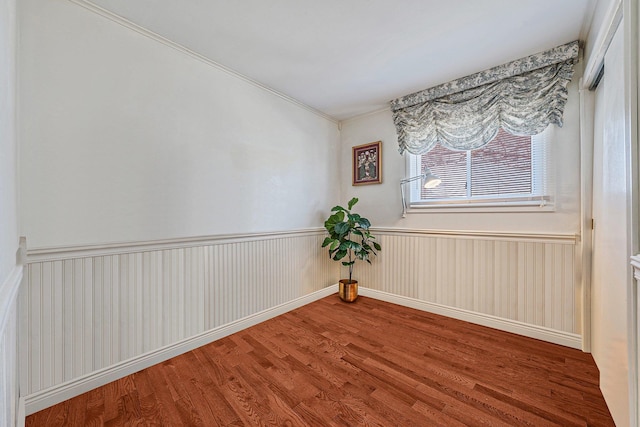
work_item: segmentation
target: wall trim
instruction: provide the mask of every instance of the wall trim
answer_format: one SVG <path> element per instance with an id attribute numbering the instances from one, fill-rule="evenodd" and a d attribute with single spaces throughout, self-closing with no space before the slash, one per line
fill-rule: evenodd
<path id="1" fill-rule="evenodd" d="M 327 231 L 321 227 L 295 230 L 266 232 L 210 235 L 143 241 L 115 242 L 86 245 L 53 246 L 27 249 L 25 263 L 28 264 L 38 262 L 54 261 L 68 259 L 133 253 L 212 245 L 282 238 L 307 235 L 307 236 L 323 234 Z M 575 244 L 580 240 L 579 234 L 545 233 L 519 233 L 484 231 L 468 231 L 371 227 L 373 232 L 392 235 L 413 236 L 422 236 L 471 239 L 513 241 L 524 241 Z"/>
<path id="2" fill-rule="evenodd" d="M 226 73 L 263 90 L 327 120 L 337 125 L 340 122 L 335 118 L 321 111 L 314 108 L 257 81 L 234 70 L 212 60 L 180 44 L 170 40 L 135 23 L 117 14 L 103 8 L 87 0 L 68 0 L 71 2 L 112 21 L 122 26 L 191 57 L 210 66 Z"/>
<path id="3" fill-rule="evenodd" d="M 79 258 L 145 252 L 212 245 L 213 244 L 223 244 L 303 236 L 310 236 L 326 233 L 325 228 L 313 228 L 296 230 L 252 233 L 246 233 L 211 235 L 144 241 L 119 242 L 88 245 L 58 246 L 27 249 L 25 263 L 30 263 Z"/>
<path id="4" fill-rule="evenodd" d="M 25 415 L 29 415 L 126 376 L 202 346 L 270 319 L 325 297 L 337 293 L 337 285 L 332 285 L 304 296 L 246 317 L 172 344 L 102 369 L 93 372 L 69 381 L 24 397 Z"/>
<path id="5" fill-rule="evenodd" d="M 623 8 L 622 1 L 619 0 L 611 5 L 604 18 L 601 27 L 603 30 L 598 33 L 590 56 L 585 66 L 585 70 L 583 76 L 583 88 L 588 88 L 593 84 L 597 77 L 604 60 L 605 54 L 622 19 L 623 15 Z"/>
<path id="6" fill-rule="evenodd" d="M 447 237 L 459 239 L 474 239 L 491 240 L 514 241 L 520 242 L 525 241 L 549 243 L 557 243 L 576 244 L 580 239 L 580 234 L 560 233 L 524 233 L 506 232 L 484 231 L 468 231 L 446 230 L 419 229 L 403 228 L 393 228 L 371 227 L 372 231 L 384 234 L 408 236 L 414 236 Z"/>
<path id="7" fill-rule="evenodd" d="M 358 120 L 385 112 L 390 112 L 391 110 L 390 106 L 386 106 L 386 107 L 381 108 L 371 111 L 363 113 L 344 119 L 339 122 L 340 126 L 344 125 L 343 124 Z"/>
<path id="8" fill-rule="evenodd" d="M 19 427 L 23 427 L 25 426 L 26 418 L 25 405 L 25 401 L 24 397 L 19 397 L 18 402 L 18 409 L 17 413 L 16 426 Z"/>
<path id="9" fill-rule="evenodd" d="M 583 80 L 581 78 L 579 83 L 580 123 L 580 158 L 580 229 L 583 237 L 576 258 L 576 272 L 577 282 L 581 287 L 580 297 L 582 302 L 581 309 L 581 322 L 583 341 L 583 351 L 591 352 L 592 343 L 591 330 L 591 293 L 592 285 L 591 280 L 593 237 L 592 222 L 593 214 L 592 210 L 593 200 L 593 155 L 594 133 L 595 91 L 590 91 L 584 87 Z"/>
<path id="10" fill-rule="evenodd" d="M 406 297 L 364 287 L 360 287 L 360 295 L 420 310 L 453 318 L 484 326 L 529 337 L 577 349 L 581 349 L 582 345 L 581 335 L 556 330 L 490 315 L 480 313 Z"/>
<path id="11" fill-rule="evenodd" d="M 0 334 L 4 333 L 8 320 L 9 316 L 12 311 L 11 308 L 16 302 L 23 275 L 23 265 L 17 265 L 11 272 L 5 281 L 0 287 Z"/>
<path id="12" fill-rule="evenodd" d="M 287 312 L 336 293 L 336 286 L 332 285 L 315 292 L 205 332 L 175 343 L 130 359 L 61 384 L 20 398 L 21 417 L 24 423 L 24 417 L 141 370 L 255 325 Z M 573 348 L 580 349 L 582 344 L 580 335 L 560 331 L 470 311 L 419 300 L 372 289 L 361 287 L 360 294 L 364 296 L 481 325 Z"/>

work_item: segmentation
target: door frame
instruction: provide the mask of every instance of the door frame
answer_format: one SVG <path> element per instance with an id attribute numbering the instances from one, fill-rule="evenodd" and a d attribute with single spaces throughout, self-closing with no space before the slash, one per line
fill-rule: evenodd
<path id="1" fill-rule="evenodd" d="M 593 177 L 593 132 L 595 97 L 589 90 L 596 80 L 603 63 L 605 54 L 623 16 L 624 47 L 625 131 L 625 145 L 629 151 L 629 162 L 627 166 L 627 184 L 630 188 L 627 206 L 628 254 L 632 255 L 640 253 L 640 183 L 638 169 L 640 159 L 638 122 L 640 118 L 638 106 L 640 44 L 637 25 L 640 21 L 640 10 L 637 0 L 621 0 L 613 3 L 604 18 L 602 28 L 596 39 L 580 85 L 581 154 L 581 243 L 579 260 L 581 267 L 580 277 L 581 285 L 583 351 L 590 352 L 592 343 L 591 334 L 591 300 Z M 640 425 L 640 406 L 638 354 L 638 335 L 639 331 L 638 316 L 638 291 L 633 275 L 633 269 L 629 260 L 627 287 L 627 331 L 630 426 Z"/>

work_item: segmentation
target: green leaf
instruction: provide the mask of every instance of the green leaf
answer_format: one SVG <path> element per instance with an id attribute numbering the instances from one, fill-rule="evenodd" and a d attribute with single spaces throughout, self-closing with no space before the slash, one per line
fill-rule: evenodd
<path id="1" fill-rule="evenodd" d="M 356 261 L 353 261 L 349 262 L 342 262 L 342 265 L 345 266 L 349 266 L 354 264 L 355 262 Z"/>
<path id="2" fill-rule="evenodd" d="M 343 222 L 345 217 L 345 213 L 341 211 L 333 214 L 325 221 L 325 224 L 329 223 L 334 225 L 338 223 Z"/>
<path id="3" fill-rule="evenodd" d="M 335 224 L 334 228 L 335 232 L 339 235 L 344 235 L 348 233 L 350 228 L 349 224 L 345 222 L 342 222 Z"/>
<path id="4" fill-rule="evenodd" d="M 339 250 L 334 254 L 333 259 L 337 261 L 343 258 L 347 255 L 347 251 L 345 250 Z"/>
<path id="5" fill-rule="evenodd" d="M 369 220 L 366 218 L 361 217 L 359 221 L 358 221 L 361 227 L 365 229 L 366 229 L 370 228 L 371 224 Z"/>
<path id="6" fill-rule="evenodd" d="M 367 259 L 369 254 L 365 251 L 361 251 L 356 253 L 357 258 L 363 260 Z"/>
<path id="7" fill-rule="evenodd" d="M 355 223 L 357 223 L 360 221 L 361 217 L 359 214 L 350 214 L 352 213 L 348 214 L 349 221 L 351 221 Z"/>
<path id="8" fill-rule="evenodd" d="M 336 239 L 332 241 L 329 249 L 332 250 L 334 250 L 339 247 L 340 243 L 340 241 Z"/>
<path id="9" fill-rule="evenodd" d="M 339 212 L 337 213 L 332 215 L 325 221 L 324 225 L 327 230 L 332 235 L 335 231 L 335 225 L 343 222 L 344 218 L 344 212 Z"/>
<path id="10" fill-rule="evenodd" d="M 356 203 L 357 203 L 359 199 L 355 197 L 348 202 L 348 210 L 351 210 Z"/>
<path id="11" fill-rule="evenodd" d="M 326 237 L 323 242 L 321 247 L 325 247 L 334 241 L 335 240 L 330 237 Z"/>
<path id="12" fill-rule="evenodd" d="M 346 209 L 338 205 L 334 207 L 330 210 L 333 212 L 334 211 L 346 211 Z"/>
<path id="13" fill-rule="evenodd" d="M 379 251 L 381 250 L 381 248 L 380 244 L 376 242 L 372 242 L 375 249 Z"/>

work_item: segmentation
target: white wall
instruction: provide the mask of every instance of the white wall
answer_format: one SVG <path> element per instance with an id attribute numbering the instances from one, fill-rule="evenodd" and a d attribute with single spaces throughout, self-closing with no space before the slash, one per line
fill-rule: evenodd
<path id="1" fill-rule="evenodd" d="M 29 248 L 149 240 L 189 236 L 299 229 L 319 226 L 328 208 L 338 201 L 337 148 L 340 140 L 337 124 L 253 84 L 120 25 L 69 1 L 25 0 L 21 22 L 21 99 L 20 103 L 22 230 Z"/>
<path id="2" fill-rule="evenodd" d="M 8 277 L 16 264 L 16 251 L 18 247 L 17 204 L 17 184 L 16 164 L 17 152 L 15 119 L 16 91 L 16 53 L 15 49 L 16 41 L 16 19 L 15 0 L 1 0 L 0 5 L 0 285 Z"/>
<path id="3" fill-rule="evenodd" d="M 21 268 L 16 265 L 16 252 L 18 247 L 17 198 L 17 184 L 16 163 L 17 149 L 15 120 L 16 98 L 16 0 L 0 0 L 0 7 L 0 426 L 12 426 L 16 424 L 18 398 L 17 319 L 16 298 L 21 276 Z"/>
<path id="4" fill-rule="evenodd" d="M 342 177 L 351 177 L 351 146 L 381 140 L 383 144 L 383 183 L 379 185 L 352 186 L 350 180 L 342 179 L 341 193 L 343 202 L 354 196 L 359 198 L 358 210 L 372 221 L 374 226 L 420 229 L 531 233 L 579 233 L 580 158 L 578 81 L 581 73 L 579 65 L 569 86 L 569 97 L 565 110 L 563 128 L 552 129 L 552 155 L 555 159 L 555 173 L 557 185 L 554 212 L 496 213 L 409 213 L 404 220 L 401 216 L 402 211 L 399 181 L 407 176 L 405 172 L 406 159 L 398 153 L 397 138 L 391 112 L 387 110 L 344 122 L 342 129 Z"/>

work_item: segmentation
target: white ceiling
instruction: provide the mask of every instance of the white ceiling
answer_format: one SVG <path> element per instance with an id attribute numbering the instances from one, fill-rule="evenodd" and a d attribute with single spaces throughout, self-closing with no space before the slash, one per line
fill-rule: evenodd
<path id="1" fill-rule="evenodd" d="M 578 39 L 591 18 L 593 0 L 260 0 L 89 0 L 94 4 L 202 55 L 215 62 L 339 120 L 385 108 L 389 100 Z"/>

